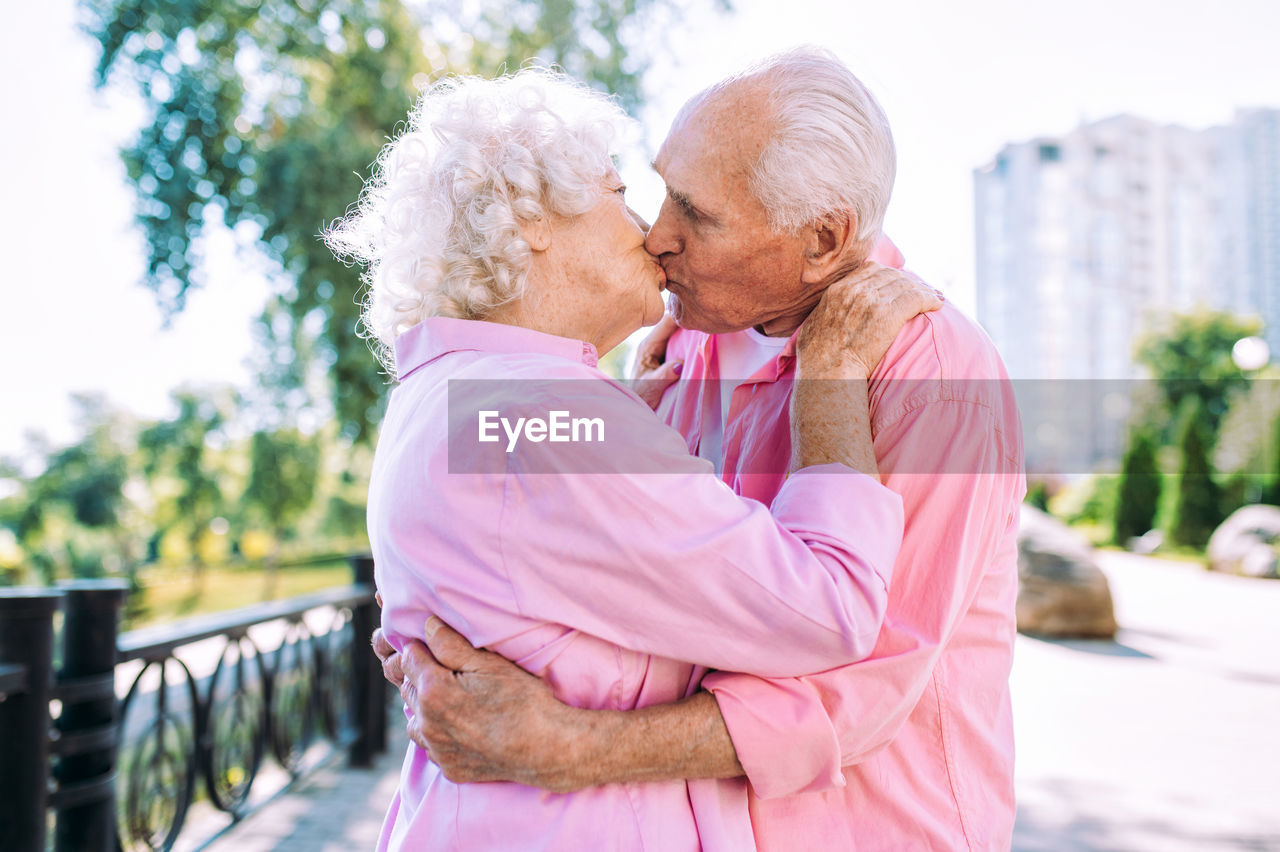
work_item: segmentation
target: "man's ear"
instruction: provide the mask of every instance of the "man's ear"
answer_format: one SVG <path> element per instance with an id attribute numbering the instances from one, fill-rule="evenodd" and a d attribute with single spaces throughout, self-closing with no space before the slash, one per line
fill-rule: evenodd
<path id="1" fill-rule="evenodd" d="M 817 220 L 805 230 L 805 259 L 802 280 L 807 283 L 817 284 L 828 281 L 833 274 L 842 271 L 848 272 L 849 255 L 853 245 L 857 228 L 857 217 L 849 210 Z"/>
<path id="2" fill-rule="evenodd" d="M 521 236 L 534 252 L 543 252 L 551 247 L 551 228 L 549 218 L 545 216 L 538 220 L 529 222 L 522 222 L 520 226 Z"/>

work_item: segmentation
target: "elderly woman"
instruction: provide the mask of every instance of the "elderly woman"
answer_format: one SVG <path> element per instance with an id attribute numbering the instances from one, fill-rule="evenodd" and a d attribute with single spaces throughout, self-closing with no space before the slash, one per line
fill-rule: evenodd
<path id="1" fill-rule="evenodd" d="M 386 147 L 358 207 L 327 236 L 334 249 L 367 263 L 365 323 L 397 381 L 381 431 L 369 495 L 369 528 L 386 635 L 397 648 L 421 634 L 431 613 L 545 680 L 559 698 L 579 707 L 629 709 L 692 695 L 708 667 L 775 676 L 799 675 L 840 665 L 868 655 L 878 633 L 902 527 L 900 501 L 878 483 L 868 434 L 865 373 L 843 372 L 849 362 L 802 335 L 798 355 L 805 375 L 860 380 L 829 383 L 797 404 L 794 471 L 771 507 L 737 496 L 628 388 L 597 370 L 597 355 L 663 315 L 663 270 L 645 248 L 646 225 L 629 209 L 609 152 L 613 132 L 624 118 L 610 101 L 549 72 L 530 70 L 499 80 L 450 80 L 423 96 L 403 134 Z M 554 794 L 512 783 L 454 784 L 418 746 L 410 745 L 381 839 L 380 849 L 743 849 L 752 843 L 743 781 L 663 782 Z M 875 364 L 904 320 L 930 305 L 931 291 L 882 323 L 856 361 Z"/>

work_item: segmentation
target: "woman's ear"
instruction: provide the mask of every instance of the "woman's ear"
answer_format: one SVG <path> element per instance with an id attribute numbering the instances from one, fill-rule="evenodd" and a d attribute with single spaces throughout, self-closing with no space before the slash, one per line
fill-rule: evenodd
<path id="1" fill-rule="evenodd" d="M 549 218 L 545 216 L 538 220 L 529 222 L 522 222 L 520 226 L 521 236 L 534 252 L 544 252 L 551 247 L 551 229 Z"/>
<path id="2" fill-rule="evenodd" d="M 834 273 L 849 270 L 848 254 L 852 247 L 857 224 L 856 218 L 850 210 L 815 221 L 805 232 L 805 262 L 801 280 L 814 284 L 827 282 Z"/>

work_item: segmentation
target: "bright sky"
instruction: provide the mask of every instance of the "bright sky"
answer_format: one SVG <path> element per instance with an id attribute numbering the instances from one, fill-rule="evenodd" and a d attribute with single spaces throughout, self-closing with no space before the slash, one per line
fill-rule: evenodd
<path id="1" fill-rule="evenodd" d="M 1005 142 L 1064 132 L 1080 123 L 1123 112 L 1195 127 L 1227 121 L 1238 106 L 1280 106 L 1280 4 L 1272 0 L 1222 0 L 1210 5 L 1182 0 L 1076 0 L 1071 4 L 1000 0 L 842 0 L 737 0 L 733 15 L 701 11 L 679 16 L 679 26 L 656 32 L 672 59 L 651 70 L 646 127 L 651 157 L 676 111 L 688 96 L 724 75 L 776 50 L 807 42 L 826 45 L 847 62 L 880 99 L 895 130 L 899 153 L 898 181 L 885 226 L 912 266 L 970 312 L 973 305 L 972 169 L 990 159 Z M 0 456 L 21 450 L 24 430 L 39 429 L 57 441 L 71 438 L 69 393 L 98 390 L 125 408 L 153 417 L 164 413 L 169 390 L 184 382 L 249 382 L 250 327 L 266 296 L 266 282 L 226 247 L 214 248 L 206 285 L 167 331 L 150 293 L 138 284 L 143 254 L 131 221 L 131 196 L 114 150 L 135 120 L 126 101 L 105 102 L 90 89 L 95 49 L 73 26 L 73 0 L 12 4 L 0 33 L 0 104 L 6 130 L 1 136 L 0 244 L 8 271 L 0 287 L 0 400 Z M 623 169 L 633 205 L 650 220 L 656 213 L 662 185 L 638 163 Z"/>

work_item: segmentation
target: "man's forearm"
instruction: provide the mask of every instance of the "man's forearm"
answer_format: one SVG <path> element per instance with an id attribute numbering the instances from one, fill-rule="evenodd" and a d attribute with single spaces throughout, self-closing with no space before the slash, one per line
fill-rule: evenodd
<path id="1" fill-rule="evenodd" d="M 406 729 L 411 740 L 430 755 L 449 779 L 455 782 L 513 781 L 555 792 L 568 792 L 604 784 L 702 778 L 729 778 L 745 775 L 714 696 L 704 691 L 679 702 L 626 711 L 580 709 L 557 700 L 547 683 L 491 651 L 474 649 L 466 639 L 433 616 L 425 628 L 427 647 L 411 641 L 398 654 L 379 629 L 372 640 L 387 679 L 398 687 L 411 712 Z"/>
<path id="2" fill-rule="evenodd" d="M 679 702 L 626 711 L 579 711 L 575 748 L 570 751 L 576 769 L 570 786 L 580 788 L 612 783 L 643 782 L 703 778 L 728 778 L 740 776 L 744 773 L 715 699 L 710 693 L 701 692 Z"/>

